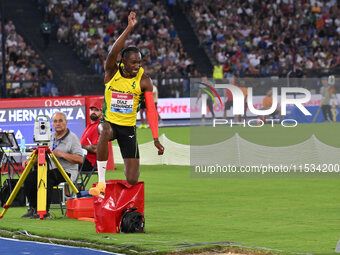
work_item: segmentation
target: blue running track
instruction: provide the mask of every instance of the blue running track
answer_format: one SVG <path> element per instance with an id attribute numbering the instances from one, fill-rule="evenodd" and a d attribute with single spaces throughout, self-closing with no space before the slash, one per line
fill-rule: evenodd
<path id="1" fill-rule="evenodd" d="M 76 254 L 83 255 L 106 255 L 110 254 L 119 255 L 118 253 L 114 253 L 85 248 L 82 248 L 67 246 L 51 244 L 35 242 L 31 241 L 26 241 L 4 238 L 0 238 L 0 254 L 3 255 L 62 255 L 72 255 Z"/>

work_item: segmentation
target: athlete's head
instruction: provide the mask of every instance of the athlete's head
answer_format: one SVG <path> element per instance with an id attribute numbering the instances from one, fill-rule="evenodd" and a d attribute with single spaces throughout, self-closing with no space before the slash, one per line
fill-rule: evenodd
<path id="1" fill-rule="evenodd" d="M 122 53 L 122 57 L 121 61 L 123 64 L 122 71 L 123 69 L 123 75 L 130 77 L 132 77 L 136 76 L 141 66 L 141 54 L 138 48 L 134 46 L 130 46 L 126 48 L 125 48 Z"/>

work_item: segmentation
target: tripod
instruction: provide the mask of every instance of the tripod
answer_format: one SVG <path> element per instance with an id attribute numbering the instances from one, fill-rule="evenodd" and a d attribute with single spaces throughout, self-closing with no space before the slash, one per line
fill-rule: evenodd
<path id="1" fill-rule="evenodd" d="M 78 191 L 60 164 L 57 159 L 51 151 L 48 146 L 38 146 L 38 148 L 33 151 L 29 157 L 29 161 L 23 173 L 10 196 L 6 202 L 2 211 L 0 215 L 1 220 L 8 209 L 11 205 L 30 171 L 34 164 L 38 161 L 37 183 L 38 187 L 37 196 L 37 213 L 42 221 L 47 213 L 46 209 L 47 187 L 47 166 L 46 155 L 48 155 L 59 171 L 64 178 L 75 193 L 78 193 Z"/>
<path id="2" fill-rule="evenodd" d="M 3 149 L 2 147 L 1 150 L 0 150 L 3 155 L 3 165 L 0 167 L 4 170 L 6 170 L 7 167 L 8 178 L 11 179 L 13 178 L 14 174 L 18 175 L 19 177 L 19 174 L 14 165 L 17 165 L 17 163 L 13 156 L 7 155 L 7 154 Z"/>
<path id="3" fill-rule="evenodd" d="M 14 133 L 0 132 L 0 145 L 1 151 L 0 149 L 1 155 L 1 161 L 0 159 L 1 166 L 1 170 L 3 169 L 5 170 L 7 166 L 8 176 L 10 180 L 12 178 L 14 173 L 16 173 L 19 177 L 18 172 L 15 168 L 14 164 L 17 164 L 14 158 L 10 156 L 5 152 L 4 148 L 11 148 L 13 149 L 17 143 L 15 138 Z M 1 174 L 0 176 L 0 187 L 1 185 Z"/>

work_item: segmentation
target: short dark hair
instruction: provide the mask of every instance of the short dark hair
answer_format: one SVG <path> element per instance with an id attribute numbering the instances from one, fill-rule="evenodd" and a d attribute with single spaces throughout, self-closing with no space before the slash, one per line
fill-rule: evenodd
<path id="1" fill-rule="evenodd" d="M 133 52 L 134 53 L 140 53 L 139 49 L 135 46 L 130 46 L 126 48 L 121 52 L 121 58 L 118 65 L 118 68 L 121 69 L 121 66 L 123 59 L 127 58 L 128 55 Z"/>
<path id="2" fill-rule="evenodd" d="M 128 56 L 128 54 L 132 52 L 135 53 L 140 53 L 139 49 L 135 46 L 130 46 L 126 48 L 122 51 L 121 56 L 122 54 L 122 59 L 123 59 Z"/>

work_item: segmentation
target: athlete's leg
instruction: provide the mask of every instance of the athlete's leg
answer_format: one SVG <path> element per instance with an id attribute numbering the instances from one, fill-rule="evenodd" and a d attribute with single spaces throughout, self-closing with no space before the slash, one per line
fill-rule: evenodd
<path id="1" fill-rule="evenodd" d="M 207 105 L 212 115 L 212 118 L 215 118 L 215 115 L 213 107 L 213 103 L 211 98 L 210 97 L 207 101 Z"/>
<path id="2" fill-rule="evenodd" d="M 124 171 L 126 178 L 127 182 L 131 185 L 135 185 L 137 183 L 139 176 L 139 151 L 136 134 L 136 130 L 135 127 L 123 127 L 125 128 L 119 130 L 119 135 L 117 138 L 118 143 L 121 151 L 122 156 L 124 160 L 124 164 L 125 168 Z"/>
<path id="3" fill-rule="evenodd" d="M 321 108 L 323 113 L 324 119 L 324 121 L 327 121 L 327 111 L 326 107 L 327 109 L 326 105 L 322 105 Z"/>
<path id="4" fill-rule="evenodd" d="M 146 125 L 147 121 L 146 118 L 144 112 L 145 114 L 145 108 L 140 108 L 141 126 L 140 124 L 139 128 L 147 128 L 147 123 Z"/>
<path id="5" fill-rule="evenodd" d="M 124 160 L 125 170 L 124 170 L 127 182 L 131 185 L 135 185 L 138 181 L 139 175 L 140 174 L 139 167 L 139 158 L 125 158 Z"/>
<path id="6" fill-rule="evenodd" d="M 281 110 L 279 109 L 277 109 L 278 114 L 280 122 L 282 121 L 282 117 Z"/>
<path id="7" fill-rule="evenodd" d="M 113 138 L 113 131 L 109 122 L 104 121 L 98 125 L 99 138 L 97 146 L 97 159 L 98 179 L 98 183 L 96 187 L 90 189 L 89 192 L 92 195 L 100 195 L 101 193 L 105 193 L 105 181 L 106 167 L 109 153 L 108 146 L 108 142 L 112 140 Z"/>
<path id="8" fill-rule="evenodd" d="M 333 117 L 332 119 L 331 105 L 327 105 L 327 112 L 328 118 L 327 116 L 328 121 L 332 121 Z"/>
<path id="9" fill-rule="evenodd" d="M 228 108 L 227 110 L 228 105 L 227 107 L 227 102 L 225 102 L 225 104 L 223 116 L 225 120 L 227 116 L 227 112 Z"/>
<path id="10" fill-rule="evenodd" d="M 104 121 L 98 125 L 99 141 L 98 139 L 97 150 L 97 160 L 100 161 L 107 161 L 109 153 L 108 146 L 108 142 L 112 140 L 113 138 L 113 131 L 109 122 Z"/>
<path id="11" fill-rule="evenodd" d="M 247 102 L 244 102 L 244 117 L 243 117 L 245 121 L 247 118 L 247 114 L 246 116 L 248 106 Z"/>

